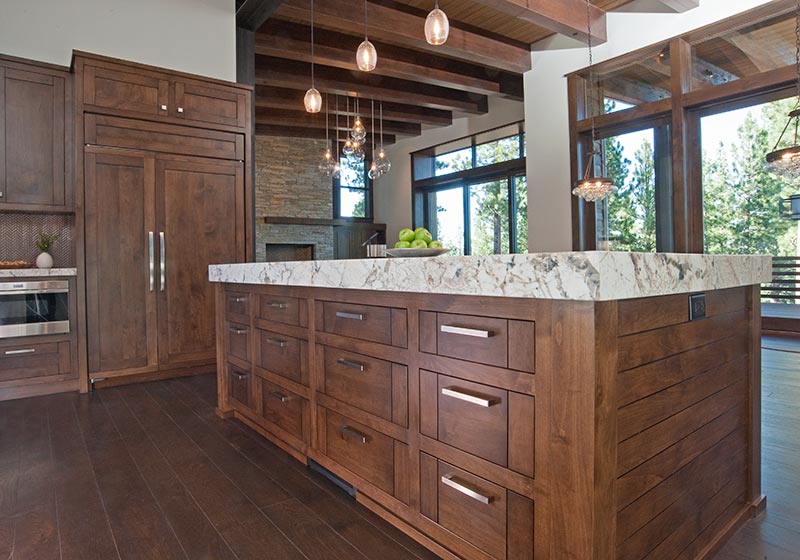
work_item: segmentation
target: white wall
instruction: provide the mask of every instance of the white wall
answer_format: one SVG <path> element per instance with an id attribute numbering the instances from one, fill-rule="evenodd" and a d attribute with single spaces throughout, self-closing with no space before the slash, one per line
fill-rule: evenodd
<path id="1" fill-rule="evenodd" d="M 528 154 L 527 163 L 529 198 L 529 250 L 533 252 L 544 251 L 571 251 L 571 201 L 567 90 L 566 74 L 585 67 L 588 62 L 587 49 L 583 48 L 532 52 L 532 70 L 525 75 L 525 110 Z M 766 3 L 766 0 L 702 0 L 698 8 L 682 14 L 658 14 L 612 13 L 608 15 L 608 42 L 594 49 L 595 61 L 602 61 L 672 37 Z"/>
<path id="2" fill-rule="evenodd" d="M 374 189 L 374 212 L 376 222 L 387 224 L 387 240 L 392 244 L 396 240 L 399 229 L 412 226 L 411 165 L 410 153 L 423 149 L 504 125 L 520 121 L 524 118 L 523 103 L 499 98 L 490 98 L 489 112 L 485 114 L 454 119 L 452 125 L 445 127 L 434 127 L 424 130 L 422 135 L 400 141 L 385 150 L 392 164 L 391 171 L 376 181 Z"/>
<path id="3" fill-rule="evenodd" d="M 95 53 L 235 82 L 236 72 L 235 45 L 235 0 L 0 0 L 0 53 L 68 66 L 73 48 Z"/>

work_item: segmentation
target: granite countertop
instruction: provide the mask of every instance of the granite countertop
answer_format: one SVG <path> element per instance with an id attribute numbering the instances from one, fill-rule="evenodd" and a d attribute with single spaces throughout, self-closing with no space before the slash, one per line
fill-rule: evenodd
<path id="1" fill-rule="evenodd" d="M 215 282 L 392 291 L 589 301 L 615 300 L 711 290 L 764 283 L 771 280 L 771 257 L 656 253 L 629 253 L 600 251 L 454 257 L 372 259 L 216 265 L 209 266 L 209 280 Z"/>
<path id="2" fill-rule="evenodd" d="M 31 278 L 77 276 L 77 268 L 57 268 L 45 269 L 31 268 L 29 269 L 4 269 L 0 270 L 0 279 L 9 278 Z"/>

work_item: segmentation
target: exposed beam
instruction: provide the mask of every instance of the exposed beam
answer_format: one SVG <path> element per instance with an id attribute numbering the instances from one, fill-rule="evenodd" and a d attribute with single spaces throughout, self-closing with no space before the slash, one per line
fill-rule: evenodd
<path id="1" fill-rule="evenodd" d="M 368 3 L 368 13 L 370 38 L 386 43 L 495 68 L 521 74 L 531 69 L 531 62 L 529 49 L 451 26 L 449 39 L 443 46 L 430 46 L 425 40 L 423 32 L 425 18 L 382 5 Z M 317 16 L 314 23 L 321 28 L 357 36 L 363 33 L 363 17 L 354 17 L 354 4 L 349 0 L 326 0 L 315 7 Z M 288 0 L 279 9 L 277 14 L 280 18 L 308 23 L 310 19 L 309 3 L 304 0 Z"/>
<path id="2" fill-rule="evenodd" d="M 683 13 L 698 7 L 701 0 L 635 0 L 613 10 L 614 12 L 635 13 Z"/>
<path id="3" fill-rule="evenodd" d="M 255 31 L 263 25 L 267 19 L 271 17 L 284 1 L 282 0 L 246 0 L 237 4 L 236 15 L 236 22 L 237 26 L 251 31 Z"/>
<path id="4" fill-rule="evenodd" d="M 452 113 L 448 111 L 388 102 L 383 102 L 383 108 L 384 118 L 395 121 L 420 123 L 441 126 L 446 126 L 452 124 Z M 256 86 L 255 94 L 257 107 L 287 110 L 296 110 L 303 107 L 303 98 L 306 91 L 266 86 Z M 337 111 L 334 104 L 334 98 L 331 94 L 329 108 L 330 115 L 335 115 Z M 340 105 L 338 113 L 342 115 L 346 114 L 345 105 L 345 100 L 342 96 L 339 101 Z M 322 94 L 325 98 L 329 94 L 323 90 Z M 379 99 L 376 99 L 376 111 L 377 106 Z"/>
<path id="5" fill-rule="evenodd" d="M 379 57 L 377 66 L 371 74 L 414 81 L 444 87 L 453 87 L 478 94 L 501 95 L 518 100 L 523 98 L 523 76 L 438 57 L 422 56 L 417 52 L 375 42 Z M 255 48 L 257 54 L 306 62 L 311 62 L 309 27 L 301 24 L 272 20 L 256 35 Z M 319 29 L 315 35 L 315 62 L 321 65 L 356 71 L 355 51 L 362 38 Z"/>
<path id="6" fill-rule="evenodd" d="M 306 138 L 323 139 L 327 137 L 324 129 L 281 126 L 256 124 L 256 135 Z M 396 143 L 396 137 L 393 135 L 383 134 L 384 145 L 390 145 Z"/>
<path id="7" fill-rule="evenodd" d="M 315 66 L 315 85 L 321 91 L 343 95 L 359 96 L 438 109 L 453 110 L 476 114 L 488 113 L 488 99 L 484 96 L 467 92 L 374 75 L 358 71 L 350 72 L 335 68 Z M 256 84 L 286 88 L 296 88 L 310 82 L 310 64 L 271 57 L 257 57 L 256 66 Z"/>
<path id="8" fill-rule="evenodd" d="M 279 111 L 261 108 L 256 110 L 256 123 L 261 124 L 326 130 L 326 119 L 323 113 L 312 115 L 302 111 Z M 421 133 L 421 126 L 417 123 L 391 121 L 384 118 L 383 125 L 384 133 L 396 135 L 417 136 Z M 329 117 L 328 126 L 331 131 L 338 130 L 345 131 L 350 129 L 348 119 L 340 119 L 337 129 L 336 120 Z M 369 108 L 365 111 L 361 111 L 368 133 L 372 133 L 372 124 L 368 117 Z M 379 131 L 377 123 L 374 130 Z"/>
<path id="9" fill-rule="evenodd" d="M 511 17 L 526 21 L 557 33 L 577 39 L 583 42 L 588 42 L 589 31 L 586 0 L 551 0 L 547 1 L 535 0 L 472 0 L 478 4 L 484 5 Z M 591 20 L 592 43 L 596 45 L 607 41 L 606 18 L 606 12 L 593 5 L 589 7 Z M 680 2 L 681 0 L 663 0 Z"/>

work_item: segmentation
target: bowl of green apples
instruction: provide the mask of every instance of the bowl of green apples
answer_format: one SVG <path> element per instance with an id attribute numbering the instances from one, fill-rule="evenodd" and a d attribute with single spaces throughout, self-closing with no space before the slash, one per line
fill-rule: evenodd
<path id="1" fill-rule="evenodd" d="M 399 239 L 395 244 L 394 249 L 386 249 L 386 254 L 391 257 L 401 258 L 402 257 L 429 257 L 442 255 L 448 253 L 451 249 L 443 247 L 441 242 L 432 239 L 431 233 L 426 228 L 418 228 L 414 230 L 410 228 L 403 228 L 398 235 Z"/>

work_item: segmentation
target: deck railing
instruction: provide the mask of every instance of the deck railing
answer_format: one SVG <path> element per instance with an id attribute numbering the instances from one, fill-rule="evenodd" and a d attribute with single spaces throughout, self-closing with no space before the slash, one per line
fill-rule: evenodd
<path id="1" fill-rule="evenodd" d="M 773 275 L 772 282 L 767 284 L 763 284 L 761 288 L 761 296 L 762 302 L 769 302 L 793 304 L 800 303 L 800 257 L 773 257 Z"/>

